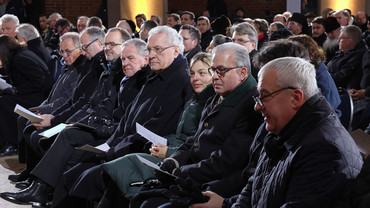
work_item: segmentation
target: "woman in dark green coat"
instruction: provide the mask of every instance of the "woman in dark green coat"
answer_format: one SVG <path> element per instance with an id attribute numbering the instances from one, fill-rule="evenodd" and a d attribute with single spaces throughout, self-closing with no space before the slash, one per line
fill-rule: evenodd
<path id="1" fill-rule="evenodd" d="M 137 193 L 140 187 L 131 184 L 139 183 L 139 184 L 149 179 L 156 178 L 153 169 L 142 164 L 138 159 L 136 155 L 139 155 L 155 163 L 157 163 L 168 157 L 177 150 L 177 148 L 183 144 L 188 136 L 192 136 L 196 132 L 204 105 L 209 98 L 215 95 L 215 93 L 211 84 L 212 80 L 212 74 L 209 73 L 208 69 L 211 63 L 211 55 L 206 53 L 199 53 L 190 61 L 190 76 L 191 82 L 194 92 L 193 98 L 186 103 L 178 124 L 176 133 L 164 137 L 167 139 L 168 146 L 159 144 L 159 145 L 153 145 L 150 149 L 151 154 L 140 153 L 136 154 L 130 154 L 112 161 L 103 164 L 103 171 L 108 174 L 114 183 L 115 183 L 126 199 L 130 199 L 133 195 Z"/>

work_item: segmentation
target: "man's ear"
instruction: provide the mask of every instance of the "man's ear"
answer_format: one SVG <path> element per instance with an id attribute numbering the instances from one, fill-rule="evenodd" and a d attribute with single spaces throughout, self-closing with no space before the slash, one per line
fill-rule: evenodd
<path id="1" fill-rule="evenodd" d="M 303 91 L 300 89 L 294 89 L 294 91 L 293 89 L 291 93 L 292 101 L 292 107 L 297 110 L 303 105 L 306 100 L 304 96 Z"/>
<path id="2" fill-rule="evenodd" d="M 241 77 L 240 75 L 241 81 L 244 81 L 248 76 L 248 69 L 245 67 L 244 67 L 240 69 L 240 73 Z"/>

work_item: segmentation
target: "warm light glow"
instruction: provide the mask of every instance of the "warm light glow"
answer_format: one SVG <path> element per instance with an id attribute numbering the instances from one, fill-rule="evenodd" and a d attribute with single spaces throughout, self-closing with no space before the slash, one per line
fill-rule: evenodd
<path id="1" fill-rule="evenodd" d="M 150 19 L 151 15 L 155 14 L 161 16 L 163 20 L 163 1 L 153 0 L 137 0 L 125 1 L 121 0 L 121 18 L 125 18 L 133 20 L 136 24 L 135 20 L 135 16 L 142 13 L 146 15 L 147 19 Z"/>
<path id="2" fill-rule="evenodd" d="M 324 1 L 322 0 L 320 10 L 321 8 L 321 12 L 326 8 L 331 8 L 336 11 L 346 9 L 346 8 L 351 10 L 353 16 L 356 12 L 361 11 L 365 11 L 366 7 L 366 1 L 364 0 L 355 0 L 357 1 L 351 0 L 326 0 Z"/>
<path id="3" fill-rule="evenodd" d="M 333 9 L 336 11 L 341 10 L 345 8 L 349 8 L 350 6 L 350 2 L 346 0 L 336 0 L 335 3 L 335 5 Z"/>

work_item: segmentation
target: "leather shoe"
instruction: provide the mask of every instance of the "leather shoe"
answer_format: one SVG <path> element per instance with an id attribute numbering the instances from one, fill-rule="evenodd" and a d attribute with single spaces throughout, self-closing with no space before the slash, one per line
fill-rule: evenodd
<path id="1" fill-rule="evenodd" d="M 9 175 L 8 178 L 10 181 L 15 182 L 19 182 L 27 180 L 27 177 L 28 179 L 30 175 L 28 170 L 26 169 L 24 169 L 21 173 Z"/>
<path id="2" fill-rule="evenodd" d="M 24 181 L 18 182 L 15 184 L 15 187 L 22 190 L 27 188 L 32 184 L 33 180 L 34 179 L 29 178 L 28 179 Z"/>
<path id="3" fill-rule="evenodd" d="M 4 145 L 0 150 L 0 157 L 11 156 L 18 154 L 17 146 L 12 144 L 7 143 L 7 144 Z"/>
<path id="4" fill-rule="evenodd" d="M 14 203 L 19 204 L 31 205 L 37 207 L 45 207 L 48 199 L 48 189 L 47 185 L 34 181 L 29 187 L 21 191 L 13 193 L 9 192 L 6 192 L 0 193 L 0 197 L 6 200 Z"/>

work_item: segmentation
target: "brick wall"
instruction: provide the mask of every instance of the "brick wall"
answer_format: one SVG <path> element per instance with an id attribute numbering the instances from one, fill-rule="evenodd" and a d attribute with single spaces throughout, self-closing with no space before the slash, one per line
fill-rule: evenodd
<path id="1" fill-rule="evenodd" d="M 78 16 L 86 15 L 87 16 L 95 16 L 101 4 L 102 0 L 45 0 L 45 10 L 46 14 L 50 14 L 56 12 L 60 13 L 63 17 L 68 19 L 72 24 L 76 25 L 77 20 Z"/>
<path id="2" fill-rule="evenodd" d="M 286 9 L 286 0 L 225 0 L 227 7 L 229 16 L 233 15 L 236 8 L 240 7 L 244 8 L 245 12 L 245 16 L 252 18 L 263 18 L 275 15 L 275 14 L 284 12 Z M 174 0 L 168 0 L 168 10 L 176 9 L 181 10 L 187 10 L 192 11 L 198 16 L 202 14 L 202 11 L 206 9 L 208 0 L 188 0 L 184 1 Z"/>

